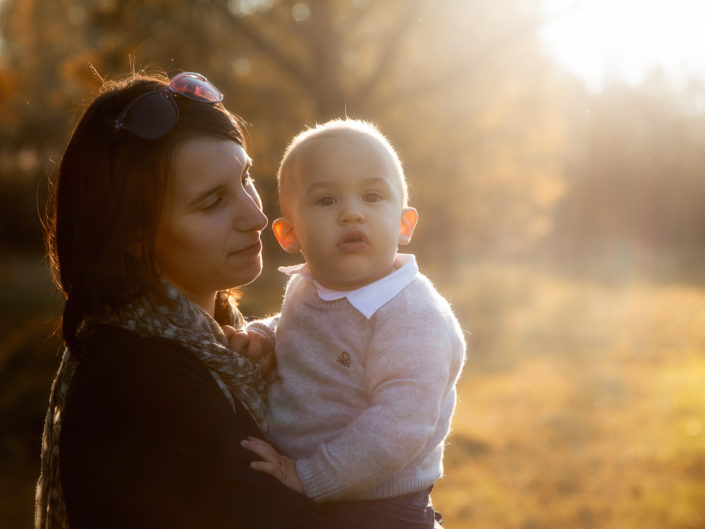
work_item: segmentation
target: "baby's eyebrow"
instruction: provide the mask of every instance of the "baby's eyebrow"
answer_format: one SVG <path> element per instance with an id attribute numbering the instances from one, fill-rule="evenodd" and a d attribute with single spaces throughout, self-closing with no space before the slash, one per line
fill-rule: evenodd
<path id="1" fill-rule="evenodd" d="M 382 188 L 385 190 L 389 190 L 393 188 L 387 177 L 375 176 L 361 179 L 360 182 L 361 187 L 372 187 L 378 189 Z M 322 180 L 311 183 L 305 190 L 305 195 L 312 195 L 323 191 L 327 191 L 335 188 L 336 184 L 333 182 L 326 180 Z"/>
<path id="2" fill-rule="evenodd" d="M 368 185 L 377 185 L 381 184 L 387 186 L 389 185 L 388 179 L 383 177 L 369 177 L 371 178 L 364 179 L 361 183 Z"/>
<path id="3" fill-rule="evenodd" d="M 306 189 L 306 193 L 311 193 L 316 191 L 319 189 L 326 189 L 330 187 L 331 183 L 327 181 L 318 181 L 320 182 L 315 182 L 309 185 Z"/>

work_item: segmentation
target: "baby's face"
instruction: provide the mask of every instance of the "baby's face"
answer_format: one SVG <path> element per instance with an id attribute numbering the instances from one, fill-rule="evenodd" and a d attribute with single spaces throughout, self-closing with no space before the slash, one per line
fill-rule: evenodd
<path id="1" fill-rule="evenodd" d="M 408 242 L 408 237 L 403 236 L 403 216 L 411 210 L 415 224 L 415 210 L 404 207 L 400 179 L 391 156 L 378 141 L 362 134 L 346 132 L 333 136 L 326 136 L 312 140 L 297 154 L 292 166 L 294 179 L 290 199 L 287 203 L 287 218 L 299 247 L 307 262 L 314 278 L 325 287 L 338 290 L 352 290 L 378 280 L 391 272 L 399 242 Z"/>

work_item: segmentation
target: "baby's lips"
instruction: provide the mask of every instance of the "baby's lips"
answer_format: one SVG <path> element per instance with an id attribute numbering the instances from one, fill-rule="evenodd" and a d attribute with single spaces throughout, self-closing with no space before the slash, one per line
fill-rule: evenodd
<path id="1" fill-rule="evenodd" d="M 369 239 L 363 231 L 359 230 L 352 230 L 345 233 L 341 239 L 339 244 L 353 243 L 358 242 L 367 244 L 369 243 Z"/>

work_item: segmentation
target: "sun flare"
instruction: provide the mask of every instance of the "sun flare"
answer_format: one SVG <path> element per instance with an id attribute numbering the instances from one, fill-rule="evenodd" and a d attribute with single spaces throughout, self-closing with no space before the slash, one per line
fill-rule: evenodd
<path id="1" fill-rule="evenodd" d="M 639 83 L 654 70 L 660 70 L 674 82 L 682 82 L 692 77 L 705 78 L 705 1 L 696 0 L 542 0 L 541 9 L 547 20 L 539 32 L 547 50 L 561 64 L 585 82 L 589 89 L 598 89 L 608 80 L 615 79 L 629 83 Z"/>

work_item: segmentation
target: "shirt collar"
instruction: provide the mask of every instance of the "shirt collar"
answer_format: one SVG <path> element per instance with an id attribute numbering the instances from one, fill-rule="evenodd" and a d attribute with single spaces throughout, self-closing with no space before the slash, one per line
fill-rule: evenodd
<path id="1" fill-rule="evenodd" d="M 326 288 L 319 283 L 311 276 L 309 266 L 305 263 L 292 266 L 282 266 L 277 269 L 288 276 L 298 274 L 309 281 L 316 287 L 319 298 L 325 301 L 331 301 L 346 298 L 352 306 L 369 319 L 373 316 L 375 312 L 399 293 L 414 279 L 418 272 L 418 268 L 414 254 L 397 254 L 394 261 L 395 271 L 372 283 L 351 291 L 339 291 Z"/>

